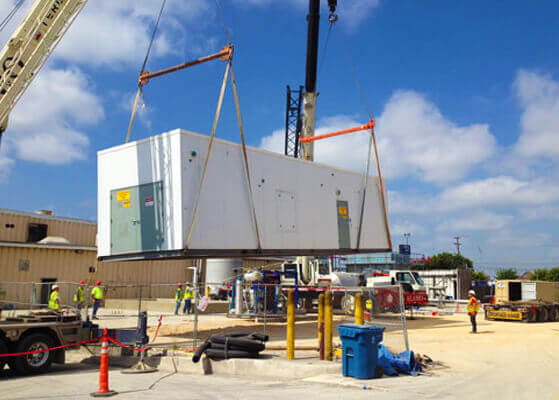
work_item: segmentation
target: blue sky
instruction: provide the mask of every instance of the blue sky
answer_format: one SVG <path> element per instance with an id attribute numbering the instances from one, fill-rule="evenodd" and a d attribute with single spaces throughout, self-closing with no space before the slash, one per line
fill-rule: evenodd
<path id="1" fill-rule="evenodd" d="M 538 2 L 538 7 L 527 7 L 527 2 L 340 0 L 339 21 L 335 27 L 319 74 L 318 127 L 323 132 L 366 122 L 368 116 L 355 88 L 342 48 L 350 55 L 367 101 L 376 118 L 381 162 L 388 183 L 391 226 L 395 244 L 402 242 L 404 232 L 410 232 L 413 251 L 426 254 L 453 250 L 453 236 L 463 236 L 463 253 L 487 271 L 504 265 L 525 269 L 559 264 L 558 228 L 559 212 L 559 50 L 559 5 L 552 1 Z M 96 219 L 96 150 L 123 143 L 138 75 L 160 0 L 91 0 L 14 111 L 0 151 L 0 206 L 20 210 L 53 209 L 57 215 Z M 304 84 L 306 13 L 306 0 L 222 0 L 225 18 L 236 48 L 234 66 L 239 87 L 246 134 L 250 144 L 282 152 L 286 85 Z M 150 82 L 145 90 L 147 104 L 133 130 L 133 140 L 179 127 L 208 134 L 225 65 L 217 61 Z M 147 69 L 155 70 L 216 51 L 226 43 L 214 0 L 168 0 L 160 33 Z M 356 134 L 318 144 L 317 160 L 363 172 L 367 136 Z M 235 141 L 239 140 L 231 92 L 229 87 L 217 136 Z M 24 14 L 23 9 L 0 35 L 0 42 L 4 44 Z M 321 48 L 327 32 L 327 9 L 322 7 Z M 0 3 L 0 16 L 7 15 L 15 0 Z"/>

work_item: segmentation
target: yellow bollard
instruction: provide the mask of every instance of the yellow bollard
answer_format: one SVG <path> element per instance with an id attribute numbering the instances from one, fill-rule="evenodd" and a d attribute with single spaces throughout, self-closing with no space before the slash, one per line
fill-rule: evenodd
<path id="1" fill-rule="evenodd" d="M 324 336 L 324 349 L 325 359 L 331 362 L 333 358 L 332 355 L 333 347 L 332 343 L 333 327 L 333 316 L 332 293 L 330 290 L 327 290 L 325 294 L 324 317 L 325 321 Z"/>
<path id="2" fill-rule="evenodd" d="M 318 342 L 319 348 L 320 360 L 324 360 L 324 310 L 325 298 L 324 294 L 320 294 L 318 298 Z"/>
<path id="3" fill-rule="evenodd" d="M 205 297 L 210 298 L 210 288 L 211 287 L 207 286 L 205 288 Z"/>
<path id="4" fill-rule="evenodd" d="M 293 289 L 290 289 L 288 293 L 287 306 L 287 344 L 286 342 L 287 350 L 287 360 L 294 360 L 295 335 L 295 294 Z"/>
<path id="5" fill-rule="evenodd" d="M 361 293 L 357 293 L 355 296 L 355 324 L 359 325 L 363 325 L 364 323 L 364 318 L 363 301 L 363 297 Z"/>

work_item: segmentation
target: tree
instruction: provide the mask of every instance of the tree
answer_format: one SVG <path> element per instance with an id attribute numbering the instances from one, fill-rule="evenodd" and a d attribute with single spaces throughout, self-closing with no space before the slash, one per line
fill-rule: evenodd
<path id="1" fill-rule="evenodd" d="M 465 269 L 463 268 L 473 269 L 473 262 L 469 259 L 458 254 L 454 254 L 443 252 L 432 256 L 430 264 L 428 269 Z"/>
<path id="2" fill-rule="evenodd" d="M 487 275 L 482 271 L 473 271 L 472 276 L 472 280 L 475 281 L 489 281 L 490 279 L 488 275 Z"/>
<path id="3" fill-rule="evenodd" d="M 531 280 L 544 281 L 549 281 L 550 279 L 550 270 L 543 268 L 539 269 L 536 269 L 530 273 L 530 278 Z"/>
<path id="4" fill-rule="evenodd" d="M 516 269 L 512 268 L 502 268 L 497 271 L 496 275 L 496 279 L 499 280 L 517 279 L 518 275 Z"/>
<path id="5" fill-rule="evenodd" d="M 548 277 L 550 281 L 559 282 L 559 267 L 555 267 L 555 268 L 550 269 L 548 273 Z"/>

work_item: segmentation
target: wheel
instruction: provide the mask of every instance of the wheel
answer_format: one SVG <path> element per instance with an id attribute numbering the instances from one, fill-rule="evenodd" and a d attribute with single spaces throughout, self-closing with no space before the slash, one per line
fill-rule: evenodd
<path id="1" fill-rule="evenodd" d="M 548 321 L 549 317 L 549 310 L 545 307 L 540 307 L 538 311 L 538 322 L 543 322 Z"/>
<path id="2" fill-rule="evenodd" d="M 22 374 L 35 374 L 47 372 L 55 357 L 55 351 L 50 352 L 39 353 L 16 357 L 14 365 L 17 373 Z M 16 352 L 24 352 L 40 350 L 44 350 L 55 346 L 54 340 L 48 335 L 41 333 L 35 333 L 26 337 L 19 342 L 16 347 Z"/>
<path id="3" fill-rule="evenodd" d="M 559 321 L 559 307 L 552 307 L 550 313 L 549 321 Z"/>
<path id="4" fill-rule="evenodd" d="M 528 315 L 526 321 L 527 322 L 536 322 L 538 317 L 538 315 L 536 309 L 532 308 L 530 310 L 529 308 Z"/>
<path id="5" fill-rule="evenodd" d="M 0 354 L 4 354 L 8 353 L 8 348 L 4 341 L 0 339 Z M 6 363 L 6 359 L 7 358 L 3 357 L 1 358 L 0 359 L 0 371 L 4 369 Z"/>

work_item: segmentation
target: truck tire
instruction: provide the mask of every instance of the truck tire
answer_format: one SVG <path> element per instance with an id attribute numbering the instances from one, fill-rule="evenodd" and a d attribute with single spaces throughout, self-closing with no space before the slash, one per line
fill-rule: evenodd
<path id="1" fill-rule="evenodd" d="M 47 371 L 54 360 L 55 356 L 55 351 L 40 353 L 16 357 L 14 365 L 16 373 L 24 375 L 43 373 Z M 44 350 L 55 346 L 55 342 L 49 335 L 42 333 L 34 333 L 22 339 L 16 346 L 16 352 L 25 352 L 39 350 Z"/>
<path id="2" fill-rule="evenodd" d="M 551 308 L 550 316 L 549 320 L 553 322 L 558 321 L 559 321 L 559 307 L 556 306 Z"/>
<path id="3" fill-rule="evenodd" d="M 549 317 L 549 310 L 545 307 L 540 307 L 538 310 L 538 322 L 544 322 L 548 321 Z"/>
<path id="4" fill-rule="evenodd" d="M 4 341 L 0 339 L 0 354 L 4 354 L 8 353 L 8 348 Z M 1 357 L 0 360 L 0 371 L 4 369 L 6 362 L 7 361 L 5 357 Z"/>
<path id="5" fill-rule="evenodd" d="M 527 313 L 527 317 L 525 321 L 528 322 L 536 322 L 538 319 L 538 313 L 533 309 L 529 309 Z"/>

